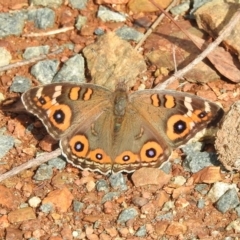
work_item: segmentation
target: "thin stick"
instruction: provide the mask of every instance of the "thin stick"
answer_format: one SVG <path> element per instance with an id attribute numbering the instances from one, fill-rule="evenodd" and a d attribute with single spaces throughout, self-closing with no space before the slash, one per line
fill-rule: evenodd
<path id="1" fill-rule="evenodd" d="M 34 63 L 38 61 L 42 60 L 54 55 L 58 54 L 64 50 L 61 48 L 58 49 L 46 55 L 41 55 L 37 57 L 27 60 L 19 61 L 20 62 L 15 62 L 15 63 L 0 67 L 0 72 L 12 69 L 13 68 L 14 68 L 30 64 L 30 63 Z"/>
<path id="2" fill-rule="evenodd" d="M 35 167 L 40 165 L 45 162 L 60 155 L 61 155 L 61 150 L 59 147 L 58 149 L 49 153 L 47 153 L 37 157 L 37 158 L 32 159 L 27 162 L 16 167 L 5 173 L 0 175 L 0 182 L 17 174 L 29 168 Z"/>
<path id="3" fill-rule="evenodd" d="M 74 27 L 72 26 L 68 27 L 66 27 L 59 29 L 46 32 L 36 33 L 24 34 L 21 36 L 26 37 L 39 37 L 52 35 L 61 33 L 69 31 L 74 29 Z"/>
<path id="4" fill-rule="evenodd" d="M 137 50 L 144 42 L 147 38 L 159 24 L 165 16 L 165 15 L 166 14 L 162 13 L 151 26 L 147 31 L 144 36 L 140 41 L 135 47 L 135 50 Z M 168 12 L 172 7 L 176 5 L 177 0 L 173 0 L 172 2 L 165 11 Z"/>
<path id="5" fill-rule="evenodd" d="M 195 59 L 188 65 L 182 69 L 180 70 L 167 80 L 163 83 L 156 85 L 155 89 L 157 89 L 161 90 L 166 88 L 169 84 L 173 83 L 176 79 L 180 78 L 190 70 L 196 65 L 200 62 L 211 52 L 228 36 L 235 26 L 236 24 L 240 22 L 240 9 L 238 9 L 229 22 L 222 30 L 219 34 L 220 34 L 218 38 L 215 41 L 208 45 L 208 47 Z"/>

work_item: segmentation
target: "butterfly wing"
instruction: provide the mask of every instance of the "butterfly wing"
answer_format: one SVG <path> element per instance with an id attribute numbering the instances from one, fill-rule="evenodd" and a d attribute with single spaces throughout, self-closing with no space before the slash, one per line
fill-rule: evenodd
<path id="1" fill-rule="evenodd" d="M 55 83 L 47 85 L 36 87 L 29 90 L 22 95 L 22 101 L 27 111 L 37 116 L 43 123 L 52 137 L 56 139 L 60 139 L 79 128 L 83 131 L 89 128 L 92 122 L 96 120 L 106 109 L 111 108 L 111 98 L 112 92 L 105 88 L 91 84 L 79 84 L 65 83 L 63 84 Z"/>

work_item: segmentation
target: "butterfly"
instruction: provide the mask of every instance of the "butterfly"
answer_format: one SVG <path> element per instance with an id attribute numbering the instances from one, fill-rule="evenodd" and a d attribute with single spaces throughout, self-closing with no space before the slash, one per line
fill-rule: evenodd
<path id="1" fill-rule="evenodd" d="M 169 159 L 173 150 L 174 149 L 185 144 L 199 132 L 217 123 L 223 115 L 223 111 L 221 107 L 214 103 L 194 95 L 168 90 L 143 90 L 128 94 L 125 87 L 119 85 L 114 92 L 102 86 L 85 83 L 80 84 L 68 83 L 55 83 L 36 87 L 29 90 L 22 95 L 22 101 L 27 111 L 37 116 L 44 124 L 48 132 L 54 139 L 59 140 L 62 153 L 70 163 L 79 168 L 93 171 L 97 171 L 103 174 L 122 172 L 132 172 L 142 167 L 159 167 Z"/>

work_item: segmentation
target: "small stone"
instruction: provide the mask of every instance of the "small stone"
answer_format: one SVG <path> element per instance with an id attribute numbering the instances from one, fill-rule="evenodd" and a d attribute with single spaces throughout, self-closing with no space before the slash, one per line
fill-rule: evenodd
<path id="1" fill-rule="evenodd" d="M 168 201 L 170 197 L 166 192 L 162 190 L 163 191 L 160 191 L 157 197 L 157 206 L 161 209 L 164 204 Z"/>
<path id="2" fill-rule="evenodd" d="M 9 64 L 12 58 L 11 54 L 6 48 L 2 47 L 0 47 L 0 66 L 5 66 Z"/>
<path id="3" fill-rule="evenodd" d="M 235 210 L 237 214 L 239 218 L 240 216 L 240 206 L 237 206 L 235 209 Z"/>
<path id="4" fill-rule="evenodd" d="M 40 165 L 35 174 L 33 177 L 35 180 L 39 181 L 48 180 L 46 179 L 51 179 L 53 174 L 53 171 L 52 166 L 46 165 L 47 164 L 44 164 Z"/>
<path id="5" fill-rule="evenodd" d="M 39 6 L 50 7 L 55 8 L 59 7 L 63 4 L 63 0 L 31 0 L 31 3 L 35 6 Z"/>
<path id="6" fill-rule="evenodd" d="M 148 214 L 152 213 L 156 210 L 156 206 L 152 203 L 150 202 L 146 204 L 141 208 L 141 212 L 144 214 Z"/>
<path id="7" fill-rule="evenodd" d="M 140 237 L 145 237 L 147 233 L 146 228 L 146 226 L 141 226 L 137 231 L 135 234 L 135 236 Z"/>
<path id="8" fill-rule="evenodd" d="M 203 209 L 205 206 L 205 200 L 203 199 L 199 199 L 197 203 L 197 206 L 199 209 Z"/>
<path id="9" fill-rule="evenodd" d="M 107 202 L 104 203 L 104 213 L 109 214 L 111 214 L 113 210 L 113 206 L 112 202 L 107 201 Z"/>
<path id="10" fill-rule="evenodd" d="M 182 3 L 176 6 L 171 8 L 170 12 L 175 16 L 185 14 L 190 8 L 190 2 L 185 2 L 183 3 Z"/>
<path id="11" fill-rule="evenodd" d="M 86 8 L 86 3 L 87 5 L 88 0 L 80 0 L 82 1 L 76 0 L 70 0 L 70 4 L 73 8 L 77 9 L 81 9 L 79 10 Z"/>
<path id="12" fill-rule="evenodd" d="M 66 166 L 66 162 L 62 157 L 58 157 L 53 159 L 52 159 L 48 161 L 48 165 L 53 167 L 54 168 L 55 168 L 59 170 L 61 170 L 65 168 Z"/>
<path id="13" fill-rule="evenodd" d="M 84 16 L 79 15 L 77 18 L 75 26 L 76 26 L 77 30 L 81 30 L 82 26 L 84 26 L 86 24 L 87 20 L 88 19 Z"/>
<path id="14" fill-rule="evenodd" d="M 122 173 L 120 172 L 121 173 L 112 174 L 109 179 L 111 187 L 116 190 L 125 191 L 128 189 L 127 184 L 126 186 L 126 181 Z"/>
<path id="15" fill-rule="evenodd" d="M 132 180 L 134 184 L 136 187 L 149 185 L 154 184 L 159 186 L 159 188 L 161 188 L 166 184 L 168 183 L 171 177 L 172 176 L 165 173 L 161 170 L 156 168 L 147 168 L 143 167 L 138 170 L 135 171 L 132 176 Z"/>
<path id="16" fill-rule="evenodd" d="M 121 224 L 124 223 L 125 223 L 130 220 L 135 218 L 138 214 L 138 211 L 134 208 L 128 208 L 124 210 L 120 213 L 120 214 L 118 218 L 117 222 Z"/>
<path id="17" fill-rule="evenodd" d="M 14 196 L 12 190 L 11 190 L 8 188 L 4 186 L 0 185 L 0 204 L 2 207 L 6 207 L 11 209 L 15 207 L 16 207 Z"/>
<path id="18" fill-rule="evenodd" d="M 182 176 L 175 176 L 177 177 L 173 177 L 171 180 L 171 181 L 170 185 L 176 187 L 174 188 L 181 186 L 182 186 L 186 183 L 186 179 Z"/>
<path id="19" fill-rule="evenodd" d="M 73 208 L 74 212 L 80 212 L 84 207 L 84 203 L 80 202 L 76 200 L 74 200 L 73 203 Z"/>
<path id="20" fill-rule="evenodd" d="M 99 9 L 97 13 L 97 17 L 101 19 L 104 22 L 112 21 L 115 22 L 122 22 L 126 21 L 126 16 L 123 14 L 112 11 L 109 9 L 103 6 L 99 6 Z"/>
<path id="21" fill-rule="evenodd" d="M 40 198 L 35 196 L 35 197 L 30 198 L 28 201 L 29 205 L 34 208 L 38 207 L 41 202 L 41 199 Z"/>
<path id="22" fill-rule="evenodd" d="M 162 209 L 162 211 L 166 211 L 166 212 L 170 210 L 175 208 L 175 206 L 174 201 L 167 201 L 164 205 Z"/>
<path id="23" fill-rule="evenodd" d="M 46 84 L 51 83 L 51 82 L 57 71 L 59 65 L 59 61 L 55 60 L 42 60 L 44 61 L 40 61 L 31 68 L 31 74 L 38 80 L 43 84 Z"/>
<path id="24" fill-rule="evenodd" d="M 42 46 L 30 47 L 26 48 L 26 49 L 23 54 L 23 58 L 29 60 L 27 59 L 31 59 L 39 56 L 44 54 L 48 54 L 49 52 L 49 47 L 50 49 L 49 45 L 44 45 L 46 46 Z"/>
<path id="25" fill-rule="evenodd" d="M 118 234 L 117 229 L 115 227 L 111 227 L 109 228 L 105 228 L 105 231 L 112 237 L 116 237 Z"/>
<path id="26" fill-rule="evenodd" d="M 124 26 L 116 30 L 116 35 L 125 40 L 132 40 L 136 42 L 139 42 L 144 36 L 144 34 L 132 28 L 127 26 Z"/>
<path id="27" fill-rule="evenodd" d="M 186 227 L 183 223 L 175 222 L 171 222 L 166 231 L 166 234 L 172 236 L 179 236 L 180 234 L 184 234 L 187 230 L 187 225 Z"/>
<path id="28" fill-rule="evenodd" d="M 173 213 L 171 212 L 168 213 L 156 216 L 156 220 L 159 221 L 172 221 L 174 216 L 173 217 Z"/>
<path id="29" fill-rule="evenodd" d="M 0 159 L 3 158 L 14 145 L 14 138 L 11 136 L 0 135 Z"/>
<path id="30" fill-rule="evenodd" d="M 10 87 L 10 91 L 13 92 L 18 92 L 23 93 L 30 89 L 31 87 L 31 80 L 25 77 L 21 76 L 17 76 L 13 78 L 13 81 Z"/>
<path id="31" fill-rule="evenodd" d="M 216 207 L 220 212 L 224 213 L 236 207 L 239 203 L 240 202 L 238 196 L 236 189 L 233 188 L 228 190 L 220 197 L 216 203 Z"/>
<path id="32" fill-rule="evenodd" d="M 163 164 L 162 165 L 160 168 L 161 170 L 167 174 L 170 174 L 171 172 L 172 166 L 171 162 L 166 162 Z"/>
<path id="33" fill-rule="evenodd" d="M 207 195 L 209 199 L 211 199 L 212 202 L 216 202 L 225 192 L 231 189 L 237 189 L 236 184 L 230 184 L 222 182 L 215 182 L 213 186 L 208 193 L 208 195 Z"/>
<path id="34" fill-rule="evenodd" d="M 52 204 L 62 213 L 67 211 L 71 204 L 73 199 L 73 196 L 69 190 L 65 187 L 62 189 L 55 190 L 49 193 L 46 198 L 44 198 L 42 202 L 43 204 L 47 203 L 51 203 Z"/>
<path id="35" fill-rule="evenodd" d="M 76 55 L 70 58 L 65 62 L 63 66 L 54 77 L 53 80 L 53 82 L 66 82 L 66 81 L 70 82 L 81 83 L 86 81 L 85 78 L 85 72 L 84 59 L 81 54 L 76 54 Z"/>
<path id="36" fill-rule="evenodd" d="M 89 181 L 88 183 L 87 181 L 86 188 L 88 192 L 91 192 L 94 188 L 95 190 L 95 182 L 93 181 Z"/>
<path id="37" fill-rule="evenodd" d="M 5 228 L 5 230 L 8 226 L 9 228 L 10 223 L 9 223 L 7 215 L 2 215 L 4 216 L 0 216 L 0 228 L 3 229 Z"/>
<path id="38" fill-rule="evenodd" d="M 239 218 L 235 220 L 230 223 L 226 228 L 227 232 L 228 231 L 234 230 L 234 232 L 239 233 L 240 233 L 240 218 Z"/>
<path id="39" fill-rule="evenodd" d="M 40 9 L 36 9 L 30 10 L 28 12 L 28 20 L 33 21 L 36 28 L 42 29 L 46 29 L 52 27 L 53 27 L 55 20 L 55 13 L 52 9 L 48 8 L 38 8 Z"/>
<path id="40" fill-rule="evenodd" d="M 135 205 L 141 207 L 148 203 L 150 201 L 147 199 L 142 197 L 136 196 L 137 197 L 133 197 L 132 200 Z"/>
<path id="41" fill-rule="evenodd" d="M 110 193 L 106 193 L 103 197 L 101 202 L 104 203 L 107 201 L 112 201 L 110 200 L 117 199 L 120 195 L 120 193 L 118 192 L 108 192 Z"/>
<path id="42" fill-rule="evenodd" d="M 0 23 L 1 21 L 0 30 L 0 36 L 1 38 L 6 37 L 10 35 L 14 35 L 19 36 L 23 31 L 25 19 L 27 18 L 26 15 L 20 12 L 16 13 L 0 13 Z"/>
<path id="43" fill-rule="evenodd" d="M 196 191 L 197 191 L 203 195 L 206 195 L 208 191 L 208 184 L 196 184 L 196 186 L 194 187 Z"/>
<path id="44" fill-rule="evenodd" d="M 108 184 L 106 180 L 101 179 L 97 181 L 96 184 L 96 188 L 98 192 L 103 191 L 106 193 L 109 192 L 109 188 Z"/>
<path id="45" fill-rule="evenodd" d="M 44 203 L 46 204 L 42 204 L 40 207 L 40 209 L 43 213 L 47 213 L 47 214 L 53 211 L 54 209 L 53 204 L 49 203 Z"/>
<path id="46" fill-rule="evenodd" d="M 6 229 L 6 235 L 4 239 L 9 240 L 23 239 L 23 232 L 21 230 L 11 227 L 10 227 Z"/>
<path id="47" fill-rule="evenodd" d="M 31 207 L 28 207 L 19 209 L 13 211 L 8 214 L 8 220 L 12 223 L 16 223 L 28 220 L 35 219 L 36 219 L 36 217 L 35 213 Z"/>

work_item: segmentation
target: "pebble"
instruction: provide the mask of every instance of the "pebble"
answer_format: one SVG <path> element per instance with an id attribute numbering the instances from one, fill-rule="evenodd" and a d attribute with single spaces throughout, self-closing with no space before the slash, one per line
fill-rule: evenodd
<path id="1" fill-rule="evenodd" d="M 81 30 L 82 26 L 84 26 L 85 25 L 87 21 L 87 17 L 79 15 L 76 20 L 76 24 L 75 25 L 78 30 Z"/>
<path id="2" fill-rule="evenodd" d="M 139 213 L 138 212 L 135 208 L 126 208 L 128 209 L 124 209 L 120 214 L 118 218 L 117 222 L 121 224 L 124 223 L 125 223 L 130 220 L 135 218 Z"/>
<path id="3" fill-rule="evenodd" d="M 240 201 L 239 200 L 238 194 L 235 188 L 227 190 L 221 197 L 220 197 L 216 203 L 216 207 L 220 212 L 224 213 L 234 208 L 238 205 Z"/>
<path id="4" fill-rule="evenodd" d="M 172 165 L 171 162 L 166 162 L 163 164 L 162 165 L 160 168 L 161 170 L 167 174 L 170 174 L 172 169 Z"/>
<path id="5" fill-rule="evenodd" d="M 73 82 L 78 83 L 85 82 L 85 72 L 84 59 L 81 54 L 76 54 L 76 55 L 68 59 L 63 65 L 63 66 L 54 77 L 53 82 L 64 82 L 68 81 L 69 82 Z"/>
<path id="6" fill-rule="evenodd" d="M 177 177 L 173 177 L 171 180 L 171 184 L 170 182 L 171 186 L 174 185 L 174 187 L 182 186 L 186 183 L 186 179 L 182 176 L 175 176 Z"/>
<path id="7" fill-rule="evenodd" d="M 41 199 L 38 197 L 35 196 L 31 198 L 28 200 L 28 202 L 30 206 L 31 207 L 35 208 L 38 207 L 41 202 Z"/>
<path id="8" fill-rule="evenodd" d="M 44 61 L 40 61 L 33 66 L 32 66 L 31 70 L 31 74 L 39 81 L 43 84 L 47 84 L 52 82 L 53 78 L 57 72 L 59 64 L 59 61 L 57 60 L 42 60 Z"/>
<path id="9" fill-rule="evenodd" d="M 12 14 L 6 13 L 0 13 L 0 23 L 1 21 L 0 28 L 0 37 L 6 37 L 10 35 L 14 35 L 19 36 L 23 31 L 25 19 L 27 18 L 26 15 L 20 12 Z"/>
<path id="10" fill-rule="evenodd" d="M 135 234 L 135 236 L 140 237 L 145 237 L 147 233 L 145 224 L 144 226 L 139 227 L 139 228 Z"/>
<path id="11" fill-rule="evenodd" d="M 15 199 L 13 193 L 14 192 L 10 189 L 4 186 L 0 185 L 0 206 L 9 208 L 11 209 L 16 207 Z"/>
<path id="12" fill-rule="evenodd" d="M 139 42 L 144 36 L 144 34 L 140 32 L 139 32 L 133 28 L 126 26 L 122 26 L 124 27 L 119 28 L 115 31 L 117 35 L 121 38 L 125 40 L 132 40 L 136 42 Z"/>
<path id="13" fill-rule="evenodd" d="M 35 5 L 36 6 L 44 6 L 56 8 L 59 7 L 63 4 L 63 0 L 31 0 L 31 4 Z"/>
<path id="14" fill-rule="evenodd" d="M 10 224 L 8 220 L 7 215 L 3 215 L 1 216 L 0 217 L 0 226 L 1 228 L 5 228 L 6 230 L 7 226 L 8 228 Z"/>
<path id="15" fill-rule="evenodd" d="M 32 208 L 30 207 L 25 207 L 27 208 L 23 208 L 12 211 L 8 214 L 8 218 L 9 222 L 14 223 L 20 222 L 33 219 L 36 219 L 36 216 Z"/>
<path id="16" fill-rule="evenodd" d="M 134 204 L 135 205 L 141 207 L 147 204 L 149 201 L 148 199 L 142 197 L 136 196 L 134 197 L 133 195 L 132 201 Z"/>
<path id="17" fill-rule="evenodd" d="M 156 218 L 156 221 L 166 221 L 164 220 L 168 221 L 172 221 L 174 216 L 173 217 L 173 213 L 171 212 L 168 213 L 156 216 L 155 220 Z"/>
<path id="18" fill-rule="evenodd" d="M 194 189 L 203 195 L 206 195 L 208 192 L 208 184 L 196 184 L 194 188 Z"/>
<path id="19" fill-rule="evenodd" d="M 199 209 L 203 209 L 205 206 L 205 200 L 203 199 L 199 199 L 197 203 L 197 206 Z"/>
<path id="20" fill-rule="evenodd" d="M 169 175 L 165 173 L 161 170 L 156 168 L 147 168 L 143 167 L 138 170 L 135 171 L 132 176 L 132 180 L 134 184 L 136 187 L 149 185 L 153 184 L 154 185 L 158 185 L 160 189 L 162 187 L 170 181 L 171 175 Z"/>
<path id="21" fill-rule="evenodd" d="M 106 193 L 109 192 L 109 186 L 107 181 L 103 179 L 101 179 L 97 181 L 96 184 L 96 188 L 98 192 L 102 191 Z"/>
<path id="22" fill-rule="evenodd" d="M 198 142 L 194 142 L 196 143 L 192 143 L 185 145 L 187 146 L 182 147 L 183 152 L 186 154 L 186 157 L 183 163 L 185 170 L 190 171 L 193 173 L 195 173 L 206 167 L 216 165 L 214 166 L 219 166 L 220 164 L 215 153 L 207 152 L 200 152 L 202 148 L 202 143 Z"/>
<path id="23" fill-rule="evenodd" d="M 66 166 L 66 162 L 62 157 L 59 157 L 52 159 L 48 161 L 48 165 L 59 170 L 61 170 L 65 168 Z"/>
<path id="24" fill-rule="evenodd" d="M 74 212 L 80 212 L 84 207 L 85 206 L 84 203 L 80 202 L 81 201 L 74 200 L 73 203 L 73 208 Z"/>
<path id="25" fill-rule="evenodd" d="M 115 22 L 125 22 L 126 20 L 126 16 L 123 14 L 116 12 L 112 11 L 109 9 L 103 6 L 99 6 L 98 12 L 97 13 L 97 17 L 101 19 L 104 22 L 112 21 Z"/>
<path id="26" fill-rule="evenodd" d="M 191 2 L 188 1 L 184 2 L 176 6 L 171 8 L 170 11 L 174 16 L 184 14 L 190 9 L 190 3 Z"/>
<path id="27" fill-rule="evenodd" d="M 231 189 L 236 189 L 236 184 L 230 184 L 222 182 L 217 182 L 213 184 L 213 186 L 208 193 L 208 197 L 213 203 L 217 201 L 225 192 Z"/>
<path id="28" fill-rule="evenodd" d="M 5 240 L 12 240 L 23 239 L 23 232 L 21 230 L 11 227 L 10 227 L 6 229 L 6 236 Z"/>
<path id="29" fill-rule="evenodd" d="M 30 79 L 23 76 L 17 76 L 13 78 L 13 81 L 10 87 L 10 91 L 12 92 L 16 92 L 23 93 L 27 91 L 27 90 L 31 88 L 31 81 Z"/>
<path id="30" fill-rule="evenodd" d="M 0 66 L 5 66 L 9 64 L 12 59 L 11 53 L 4 47 L 0 47 Z"/>
<path id="31" fill-rule="evenodd" d="M 53 27 L 55 20 L 55 13 L 52 9 L 48 8 L 40 8 L 38 9 L 29 10 L 28 13 L 28 20 L 33 21 L 35 27 L 41 29 L 45 29 Z"/>
<path id="32" fill-rule="evenodd" d="M 94 189 L 95 189 L 96 184 L 95 183 L 94 181 L 89 181 L 88 183 L 87 181 L 86 188 L 88 192 L 90 192 Z"/>
<path id="33" fill-rule="evenodd" d="M 50 49 L 49 45 L 45 45 L 43 46 L 29 47 L 25 49 L 24 53 L 23 54 L 23 58 L 29 60 L 27 59 L 31 59 L 39 56 L 44 54 L 48 54 L 49 52 L 49 47 Z"/>
<path id="34" fill-rule="evenodd" d="M 184 234 L 187 230 L 187 226 L 182 223 L 176 222 L 171 222 L 166 231 L 166 234 L 172 236 L 179 236 L 180 234 Z"/>
<path id="35" fill-rule="evenodd" d="M 237 206 L 235 209 L 235 210 L 237 214 L 239 218 L 240 216 L 240 206 Z"/>
<path id="36" fill-rule="evenodd" d="M 51 179 L 53 175 L 53 171 L 52 166 L 50 166 L 46 164 L 41 164 L 38 168 L 34 176 L 33 175 L 34 180 L 41 181 L 49 179 Z"/>
<path id="37" fill-rule="evenodd" d="M 168 211 L 175 208 L 175 204 L 174 201 L 167 201 L 164 205 L 162 209 L 162 211 Z"/>
<path id="38" fill-rule="evenodd" d="M 81 1 L 77 0 L 70 0 L 70 4 L 73 8 L 77 9 L 81 9 L 79 10 L 86 8 L 86 3 L 87 5 L 88 0 L 79 0 Z"/>
<path id="39" fill-rule="evenodd" d="M 234 230 L 234 232 L 240 233 L 240 218 L 239 218 L 235 220 L 230 223 L 226 228 L 227 232 L 228 231 Z M 236 239 L 235 237 L 234 239 Z"/>
<path id="40" fill-rule="evenodd" d="M 68 189 L 69 188 L 63 187 L 65 188 L 55 190 L 49 193 L 46 198 L 44 198 L 42 202 L 43 204 L 50 203 L 54 205 L 61 213 L 67 212 L 68 209 L 71 205 L 73 199 L 73 195 L 71 193 Z"/>
<path id="41" fill-rule="evenodd" d="M 4 135 L 0 135 L 0 159 L 4 157 L 8 152 L 12 147 L 13 149 L 14 143 L 14 138 L 11 136 Z"/>
<path id="42" fill-rule="evenodd" d="M 100 27 L 98 27 L 98 28 L 94 30 L 94 34 L 95 34 L 99 36 L 103 35 L 105 33 L 104 29 L 103 29 Z"/>
<path id="43" fill-rule="evenodd" d="M 126 184 L 126 181 L 122 173 L 120 172 L 121 173 L 112 174 L 109 178 L 110 184 L 113 189 L 122 191 L 126 191 L 128 188 Z"/>
<path id="44" fill-rule="evenodd" d="M 108 201 L 112 201 L 113 199 L 117 199 L 120 195 L 120 193 L 118 192 L 110 192 L 106 193 L 103 197 L 101 202 L 102 204 Z"/>
<path id="45" fill-rule="evenodd" d="M 40 206 L 40 210 L 44 213 L 48 213 L 47 214 L 53 211 L 54 209 L 54 208 L 53 204 L 49 203 L 44 203 L 46 204 L 43 204 Z"/>

